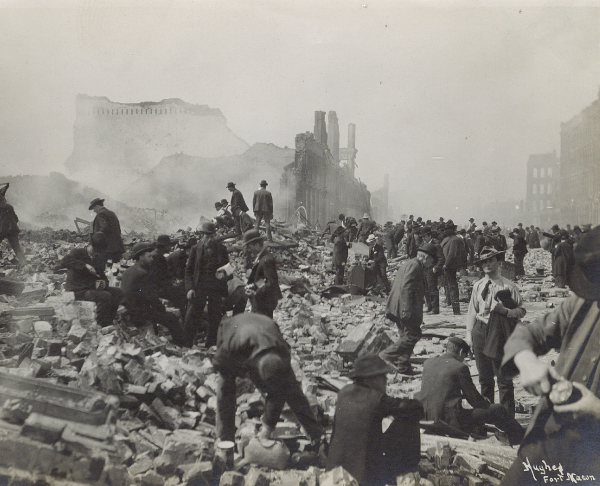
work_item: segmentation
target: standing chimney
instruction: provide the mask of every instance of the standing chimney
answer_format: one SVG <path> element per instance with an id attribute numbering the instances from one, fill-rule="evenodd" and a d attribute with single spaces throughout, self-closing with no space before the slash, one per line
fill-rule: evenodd
<path id="1" fill-rule="evenodd" d="M 330 152 L 336 162 L 339 161 L 339 142 L 340 136 L 339 131 L 339 127 L 337 115 L 335 111 L 329 111 L 328 116 L 328 125 L 329 129 L 328 138 L 328 144 Z"/>
<path id="2" fill-rule="evenodd" d="M 315 120 L 314 133 L 316 141 L 319 143 L 327 144 L 327 133 L 326 128 L 325 117 L 326 113 L 322 111 L 315 111 Z"/>
<path id="3" fill-rule="evenodd" d="M 355 147 L 355 141 L 356 125 L 352 123 L 348 125 L 348 148 L 350 149 L 354 149 Z"/>

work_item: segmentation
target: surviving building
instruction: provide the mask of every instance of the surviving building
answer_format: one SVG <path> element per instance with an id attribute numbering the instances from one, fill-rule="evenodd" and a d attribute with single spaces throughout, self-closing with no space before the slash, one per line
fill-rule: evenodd
<path id="1" fill-rule="evenodd" d="M 355 178 L 354 174 L 356 166 L 355 160 L 357 151 L 355 147 L 355 124 L 350 124 L 348 128 L 348 148 L 339 148 L 339 126 L 336 112 L 332 111 L 328 113 L 329 134 L 325 120 L 325 112 L 315 111 L 314 133 L 309 132 L 298 134 L 295 140 L 295 161 L 286 166 L 281 181 L 281 189 L 285 203 L 285 217 L 289 222 L 299 210 L 301 217 L 306 217 L 310 225 L 324 227 L 327 222 L 337 218 L 339 213 L 358 218 L 371 211 L 370 194 L 365 184 Z"/>
<path id="2" fill-rule="evenodd" d="M 550 222 L 553 224 L 558 222 L 560 210 L 558 196 L 560 175 L 559 171 L 560 167 L 556 152 L 540 154 L 534 154 L 530 155 L 527 165 L 527 183 L 526 206 L 527 219 L 533 224 L 546 227 Z"/>

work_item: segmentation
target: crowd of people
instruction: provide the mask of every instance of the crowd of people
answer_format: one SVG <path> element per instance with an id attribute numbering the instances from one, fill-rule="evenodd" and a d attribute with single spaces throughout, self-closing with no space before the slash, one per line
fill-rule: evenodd
<path id="1" fill-rule="evenodd" d="M 600 478 L 599 390 L 600 290 L 600 227 L 560 228 L 555 224 L 550 234 L 521 224 L 509 232 L 518 277 L 524 275 L 523 260 L 529 248 L 539 248 L 544 238 L 552 255 L 556 287 L 568 286 L 574 293 L 551 312 L 529 324 L 521 322 L 526 313 L 517 285 L 499 272 L 509 245 L 498 223 L 476 225 L 473 219 L 460 230 L 452 220 L 424 221 L 419 217 L 380 226 L 366 214 L 358 221 L 342 214 L 325 228 L 333 244 L 334 284 L 343 285 L 350 245 L 364 244 L 379 287 L 387 294 L 386 317 L 398 327 L 399 339 L 378 355 L 363 355 L 355 361 L 349 376 L 353 382 L 339 391 L 332 433 L 327 452 L 325 431 L 317 419 L 292 369 L 290 348 L 273 317 L 281 294 L 275 257 L 269 250 L 273 202 L 264 179 L 253 197 L 254 222 L 241 192 L 230 181 L 231 200 L 218 201 L 215 221 L 203 221 L 193 237 L 175 244 L 168 235 L 161 235 L 154 241 L 135 243 L 125 259 L 134 262 L 120 276 L 120 286 L 110 286 L 106 264 L 120 262 L 126 252 L 118 218 L 98 197 L 88 207 L 96 213 L 87 247 L 72 249 L 54 269 L 67 274 L 65 288 L 75 299 L 96 302 L 98 325 L 112 325 L 119 305 L 125 306 L 130 324 L 149 332 L 158 324 L 168 329 L 175 344 L 188 347 L 200 344 L 214 351 L 213 365 L 220 375 L 217 393 L 216 439 L 231 442 L 235 440 L 236 417 L 236 377 L 249 377 L 265 398 L 265 408 L 257 440 L 267 449 L 286 402 L 311 441 L 306 450 L 326 454 L 326 469 L 342 466 L 363 486 L 395 483 L 396 475 L 417 468 L 420 452 L 419 421 L 424 417 L 459 433 L 476 435 L 483 424 L 495 424 L 504 443 L 520 446 L 518 459 L 505 477 L 503 485 L 538 483 L 525 464 L 546 462 Z M 466 338 L 450 337 L 443 355 L 426 360 L 423 366 L 421 390 L 412 398 L 393 398 L 386 394 L 387 374 L 416 375 L 409 358 L 421 336 L 423 314 L 440 314 L 440 285 L 445 288 L 446 304 L 460 316 L 457 274 L 472 265 L 482 268 L 483 277 L 473 284 L 465 324 Z M 21 266 L 26 261 L 18 240 L 18 218 L 5 197 L 7 184 L 0 186 L 0 238 L 7 238 Z M 542 398 L 526 432 L 516 420 L 513 378 L 519 372 L 524 388 Z M 236 275 L 219 234 L 238 236 L 249 258 L 246 283 Z M 582 399 L 570 404 L 552 403 L 549 392 L 556 381 L 571 381 Z M 555 367 L 537 358 L 553 348 L 561 349 Z M 473 354 L 479 376 L 479 391 L 464 360 Z M 387 279 L 388 260 L 401 261 L 392 284 Z M 232 464 L 233 448 L 221 448 L 218 454 L 227 466 Z M 393 416 L 392 426 L 382 428 L 383 418 Z M 165 300 L 180 312 L 166 310 Z M 500 403 L 494 403 L 496 386 Z M 463 399 L 472 407 L 463 409 Z"/>

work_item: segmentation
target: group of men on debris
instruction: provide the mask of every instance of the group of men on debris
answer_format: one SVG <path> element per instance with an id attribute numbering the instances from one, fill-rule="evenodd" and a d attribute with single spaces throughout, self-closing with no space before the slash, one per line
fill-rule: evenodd
<path id="1" fill-rule="evenodd" d="M 545 316 L 529 324 L 518 322 L 526 314 L 516 285 L 498 274 L 505 251 L 485 242 L 476 254 L 485 276 L 473 286 L 466 323 L 466 339 L 449 337 L 444 355 L 429 359 L 423 365 L 422 387 L 414 399 L 389 397 L 386 393 L 387 375 L 398 372 L 413 374 L 408 360 L 421 334 L 424 301 L 433 314 L 438 301 L 430 290 L 439 275 L 445 275 L 451 305 L 458 301 L 452 280 L 464 259 L 454 224 L 441 223 L 415 233 L 420 223 L 411 219 L 406 223 L 408 260 L 398 268 L 386 306 L 386 316 L 397 325 L 401 339 L 378 355 L 359 356 L 349 376 L 354 381 L 339 391 L 326 467 L 344 466 L 361 485 L 394 484 L 396 475 L 416 468 L 420 454 L 419 420 L 423 417 L 469 433 L 482 424 L 492 423 L 504 432 L 508 444 L 521 444 L 517 458 L 502 484 L 538 484 L 533 465 L 558 464 L 566 471 L 600 478 L 600 401 L 599 395 L 600 289 L 600 226 L 586 231 L 577 241 L 566 280 L 574 294 Z M 265 409 L 257 439 L 267 449 L 283 407 L 287 402 L 310 439 L 312 451 L 323 450 L 325 431 L 315 416 L 292 369 L 290 349 L 272 315 L 281 296 L 274 257 L 264 245 L 266 239 L 256 228 L 243 232 L 243 246 L 256 257 L 246 284 L 237 284 L 233 290 L 243 289 L 243 306 L 232 306 L 235 316 L 223 320 L 223 300 L 232 295 L 228 252 L 216 238 L 216 224 L 204 221 L 199 228 L 200 240 L 190 239 L 182 248 L 170 253 L 171 239 L 163 234 L 154 242 L 138 242 L 129 253 L 135 264 L 123 271 L 120 288 L 110 287 L 105 273 L 107 261 L 119 262 L 125 251 L 116 214 L 104 207 L 104 199 L 95 199 L 89 206 L 96 214 L 88 247 L 73 249 L 56 267 L 67 270 L 66 290 L 74 292 L 75 299 L 96 301 L 99 325 L 111 325 L 119 303 L 123 303 L 133 324 L 140 327 L 160 323 L 169 329 L 175 343 L 190 346 L 207 308 L 205 345 L 217 345 L 213 363 L 220 375 L 217 402 L 217 436 L 220 441 L 235 441 L 236 377 L 248 376 L 265 397 Z M 512 377 L 519 372 L 525 389 L 542 397 L 526 433 L 516 420 Z M 548 396 L 554 382 L 570 380 L 582 398 L 572 403 L 554 404 Z M 336 234 L 334 244 L 359 238 L 370 244 L 375 238 L 364 217 L 353 236 L 349 226 Z M 18 248 L 18 228 L 1 226 L 1 236 L 8 238 L 21 264 L 26 260 Z M 481 391 L 477 391 L 464 360 L 474 353 Z M 0 188 L 0 213 L 18 221 L 5 196 L 8 185 Z M 160 299 L 170 300 L 185 315 L 182 326 L 175 314 L 166 311 Z M 561 351 L 555 367 L 538 358 L 554 347 Z M 231 184 L 233 214 L 245 206 Z M 266 207 L 262 216 L 266 225 L 273 208 Z M 500 403 L 494 404 L 495 379 L 498 384 Z M 253 313 L 245 313 L 245 298 L 251 301 Z M 230 463 L 232 449 L 224 449 L 224 459 Z M 384 417 L 393 417 L 391 425 L 382 428 Z M 521 228 L 514 228 L 514 238 L 523 238 Z M 473 408 L 463 409 L 463 398 Z M 443 228 L 444 240 L 437 234 Z"/>

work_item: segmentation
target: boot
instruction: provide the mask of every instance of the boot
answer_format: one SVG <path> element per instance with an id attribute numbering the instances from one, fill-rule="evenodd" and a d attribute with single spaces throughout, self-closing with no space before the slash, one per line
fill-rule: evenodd
<path id="1" fill-rule="evenodd" d="M 458 302 L 454 302 L 452 303 L 453 313 L 455 315 L 461 315 L 460 308 L 460 303 Z"/>

